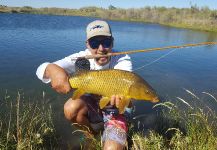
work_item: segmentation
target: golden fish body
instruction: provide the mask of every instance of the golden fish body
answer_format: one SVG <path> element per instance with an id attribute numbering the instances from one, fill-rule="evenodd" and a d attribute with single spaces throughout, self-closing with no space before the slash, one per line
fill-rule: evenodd
<path id="1" fill-rule="evenodd" d="M 74 74 L 69 80 L 71 87 L 76 90 L 73 95 L 72 99 L 76 99 L 78 98 L 85 93 L 90 93 L 100 95 L 102 95 L 102 99 L 101 99 L 99 104 L 101 109 L 105 107 L 110 101 L 112 95 L 117 95 L 121 97 L 122 97 L 118 108 L 120 113 L 124 112 L 126 106 L 128 106 L 130 99 L 143 100 L 148 100 L 152 102 L 158 102 L 159 100 L 154 90 L 153 89 L 146 81 L 136 74 L 132 72 L 120 70 L 112 69 L 110 70 L 85 71 Z"/>

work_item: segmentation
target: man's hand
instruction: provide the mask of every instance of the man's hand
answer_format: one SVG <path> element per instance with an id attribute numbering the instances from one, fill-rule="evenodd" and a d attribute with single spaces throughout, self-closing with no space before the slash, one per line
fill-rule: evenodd
<path id="1" fill-rule="evenodd" d="M 115 95 L 114 94 L 111 98 L 110 103 L 110 105 L 114 106 L 118 108 L 120 104 L 120 101 L 123 100 L 123 96 Z M 132 102 L 130 101 L 128 106 L 126 107 L 132 107 Z"/>
<path id="2" fill-rule="evenodd" d="M 111 98 L 110 103 L 110 105 L 115 106 L 118 108 L 120 103 L 121 99 L 123 99 L 123 97 L 117 95 L 113 95 Z"/>
<path id="3" fill-rule="evenodd" d="M 46 69 L 44 76 L 46 78 L 50 78 L 51 80 L 51 87 L 55 90 L 60 93 L 64 93 L 64 94 L 69 92 L 71 89 L 70 85 L 68 79 L 69 81 L 69 76 L 66 71 L 62 68 L 54 64 L 49 64 Z"/>

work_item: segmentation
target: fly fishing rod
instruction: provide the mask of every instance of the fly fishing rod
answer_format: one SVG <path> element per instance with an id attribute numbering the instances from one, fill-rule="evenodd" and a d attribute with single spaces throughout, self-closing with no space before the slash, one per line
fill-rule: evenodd
<path id="1" fill-rule="evenodd" d="M 152 48 L 140 50 L 132 50 L 128 51 L 120 52 L 109 53 L 104 55 L 88 55 L 81 57 L 76 57 L 71 59 L 73 60 L 85 58 L 86 59 L 91 59 L 105 57 L 115 56 L 125 54 L 129 54 L 143 52 L 157 51 L 159 50 L 174 49 L 182 48 L 193 47 L 199 46 L 212 45 L 216 45 L 217 43 L 217 42 L 201 42 L 203 43 L 188 44 L 177 46 L 169 46 L 157 48 Z"/>

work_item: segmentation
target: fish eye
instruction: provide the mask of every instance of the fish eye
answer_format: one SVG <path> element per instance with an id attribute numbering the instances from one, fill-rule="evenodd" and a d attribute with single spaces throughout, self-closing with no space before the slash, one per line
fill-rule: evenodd
<path id="1" fill-rule="evenodd" d="M 151 92 L 148 90 L 146 90 L 147 95 L 149 93 Z"/>

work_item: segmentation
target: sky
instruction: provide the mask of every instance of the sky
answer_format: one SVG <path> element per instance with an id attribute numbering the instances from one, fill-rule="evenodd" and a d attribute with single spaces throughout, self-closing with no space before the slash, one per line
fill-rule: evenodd
<path id="1" fill-rule="evenodd" d="M 188 8 L 192 5 L 197 5 L 195 6 L 202 7 L 207 6 L 211 9 L 216 9 L 217 11 L 217 0 L 0 0 L 0 5 L 13 6 L 19 6 L 17 7 L 24 6 L 29 6 L 37 8 L 44 7 L 49 7 L 70 8 L 79 8 L 89 6 L 95 6 L 99 7 L 108 8 L 109 4 L 119 8 L 139 8 L 147 6 L 162 6 L 169 7 L 184 8 Z"/>

